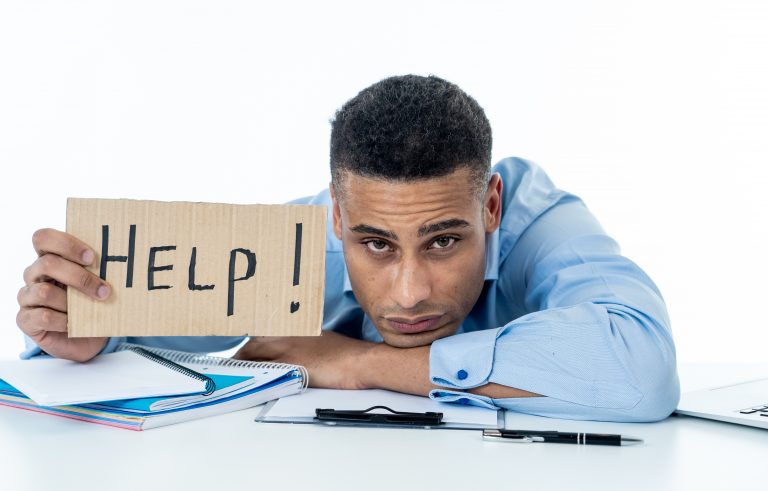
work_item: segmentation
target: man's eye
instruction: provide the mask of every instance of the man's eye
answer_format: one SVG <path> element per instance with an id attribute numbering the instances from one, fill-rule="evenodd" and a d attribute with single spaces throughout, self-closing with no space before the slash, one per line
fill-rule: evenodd
<path id="1" fill-rule="evenodd" d="M 438 237 L 432 244 L 434 249 L 443 249 L 447 248 L 451 246 L 455 243 L 457 239 L 453 237 Z"/>
<path id="2" fill-rule="evenodd" d="M 365 243 L 369 250 L 375 253 L 385 252 L 389 249 L 389 245 L 385 241 L 379 240 L 370 240 Z"/>

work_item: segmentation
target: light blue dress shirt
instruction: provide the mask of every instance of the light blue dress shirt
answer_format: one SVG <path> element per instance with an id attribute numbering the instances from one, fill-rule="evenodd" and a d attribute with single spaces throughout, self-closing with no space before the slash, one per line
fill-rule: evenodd
<path id="1" fill-rule="evenodd" d="M 636 264 L 621 255 L 618 244 L 609 237 L 579 198 L 556 188 L 540 167 L 524 159 L 506 158 L 493 167 L 503 181 L 502 221 L 499 229 L 488 238 L 485 283 L 480 298 L 455 335 L 433 342 L 430 353 L 430 376 L 432 383 L 446 388 L 432 391 L 429 397 L 441 401 L 503 408 L 526 413 L 562 418 L 619 421 L 652 421 L 666 418 L 678 404 L 679 390 L 674 346 L 667 311 L 661 295 L 654 283 Z M 326 241 L 326 278 L 323 328 L 379 343 L 382 339 L 353 296 L 340 242 L 333 233 L 330 193 L 326 190 L 317 195 L 292 202 L 328 206 L 328 231 Z M 102 353 L 111 352 L 120 341 L 195 352 L 215 352 L 230 349 L 240 343 L 243 337 L 131 337 L 110 339 Z M 493 399 L 461 391 L 489 383 L 495 383 L 536 393 L 544 397 Z M 41 354 L 41 350 L 27 337 L 27 348 L 20 356 L 25 359 Z"/>

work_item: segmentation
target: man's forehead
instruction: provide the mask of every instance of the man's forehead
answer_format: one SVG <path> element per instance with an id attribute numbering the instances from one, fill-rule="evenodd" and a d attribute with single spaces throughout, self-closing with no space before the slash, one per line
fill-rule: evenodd
<path id="1" fill-rule="evenodd" d="M 346 171 L 336 185 L 340 187 L 336 193 L 342 195 L 344 200 L 353 200 L 359 202 L 386 203 L 396 198 L 403 203 L 444 199 L 451 203 L 457 203 L 468 200 L 474 196 L 471 178 L 468 169 L 461 168 L 448 175 L 435 177 L 412 179 L 391 179 L 373 176 L 366 176 Z"/>
<path id="2" fill-rule="evenodd" d="M 457 215 L 461 218 L 465 215 L 474 214 L 479 205 L 473 190 L 452 180 L 437 179 L 419 180 L 414 182 L 390 181 L 355 176 L 345 179 L 340 203 L 347 213 L 357 215 L 377 214 L 388 216 L 425 214 L 429 215 Z"/>

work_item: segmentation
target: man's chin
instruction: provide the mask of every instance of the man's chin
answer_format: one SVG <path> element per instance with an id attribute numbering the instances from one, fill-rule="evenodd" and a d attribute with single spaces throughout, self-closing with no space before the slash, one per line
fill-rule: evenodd
<path id="1" fill-rule="evenodd" d="M 409 334 L 393 332 L 384 332 L 380 329 L 380 333 L 385 343 L 391 346 L 399 348 L 412 348 L 431 345 L 436 340 L 449 336 L 455 332 L 455 329 L 449 329 L 442 328 L 431 331 L 427 331 L 418 333 Z"/>

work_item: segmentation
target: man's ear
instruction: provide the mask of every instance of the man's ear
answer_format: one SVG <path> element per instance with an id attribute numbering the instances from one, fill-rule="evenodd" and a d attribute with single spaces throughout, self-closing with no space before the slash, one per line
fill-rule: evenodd
<path id="1" fill-rule="evenodd" d="M 491 177 L 485 194 L 483 214 L 486 233 L 493 233 L 500 225 L 502 209 L 502 203 L 501 199 L 503 187 L 501 177 L 499 173 L 494 173 Z"/>
<path id="2" fill-rule="evenodd" d="M 329 186 L 330 195 L 332 200 L 333 212 L 332 219 L 333 217 L 333 228 L 334 234 L 340 241 L 342 237 L 341 235 L 342 229 L 341 214 L 339 204 L 337 198 L 335 194 L 333 183 L 330 183 Z"/>

